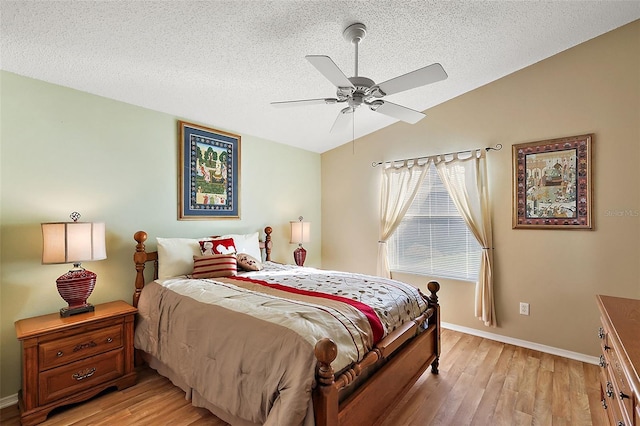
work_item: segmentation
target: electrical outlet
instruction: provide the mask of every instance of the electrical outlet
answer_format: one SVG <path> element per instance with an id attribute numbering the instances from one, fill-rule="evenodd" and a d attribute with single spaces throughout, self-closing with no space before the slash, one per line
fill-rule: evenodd
<path id="1" fill-rule="evenodd" d="M 528 316 L 530 311 L 530 307 L 529 303 L 521 302 L 520 301 L 519 310 L 520 314 L 522 315 L 526 315 Z"/>

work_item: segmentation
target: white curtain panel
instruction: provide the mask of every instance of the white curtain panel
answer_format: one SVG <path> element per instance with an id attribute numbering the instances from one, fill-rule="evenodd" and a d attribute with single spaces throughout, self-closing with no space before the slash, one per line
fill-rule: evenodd
<path id="1" fill-rule="evenodd" d="M 385 163 L 382 170 L 380 225 L 378 248 L 377 275 L 382 277 L 391 278 L 388 260 L 387 240 L 397 228 L 411 205 L 419 188 L 423 181 L 431 163 L 431 159 L 421 163 L 416 160 L 407 160 L 403 162 Z"/>
<path id="2" fill-rule="evenodd" d="M 438 174 L 462 217 L 482 248 L 481 266 L 478 280 L 476 284 L 475 305 L 475 316 L 487 326 L 497 327 L 493 291 L 493 249 L 491 219 L 491 213 L 488 192 L 485 150 L 473 151 L 470 157 L 462 158 L 457 154 L 449 156 L 438 156 L 435 161 Z"/>

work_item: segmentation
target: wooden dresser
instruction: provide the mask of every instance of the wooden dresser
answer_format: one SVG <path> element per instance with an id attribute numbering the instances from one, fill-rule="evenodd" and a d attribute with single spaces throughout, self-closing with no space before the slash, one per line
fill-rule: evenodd
<path id="1" fill-rule="evenodd" d="M 136 378 L 133 361 L 133 326 L 137 309 L 122 301 L 95 305 L 95 311 L 62 318 L 58 313 L 20 320 L 15 323 L 17 336 L 22 344 L 22 389 L 19 394 L 19 404 L 22 426 L 43 422 L 52 409 L 85 400 L 110 387 L 122 389 L 135 384 Z"/>
<path id="2" fill-rule="evenodd" d="M 600 360 L 601 372 L 600 376 L 602 405 L 606 411 L 611 425 L 620 426 L 640 426 L 640 380 L 639 376 L 640 368 L 640 300 L 599 295 L 597 299 L 602 324 L 598 334 L 601 340 L 601 351 Z"/>

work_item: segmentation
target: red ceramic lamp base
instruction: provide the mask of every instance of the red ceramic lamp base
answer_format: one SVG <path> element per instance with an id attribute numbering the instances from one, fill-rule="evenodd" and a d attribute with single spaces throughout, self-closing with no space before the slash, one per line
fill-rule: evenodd
<path id="1" fill-rule="evenodd" d="M 297 266 L 303 266 L 306 258 L 307 251 L 301 246 L 299 246 L 294 252 L 294 259 Z"/>
<path id="2" fill-rule="evenodd" d="M 90 271 L 83 269 L 72 270 L 61 276 L 56 280 L 58 291 L 61 297 L 68 303 L 67 307 L 60 309 L 60 317 L 66 317 L 86 312 L 91 312 L 95 310 L 94 306 L 86 302 L 94 288 L 96 280 L 96 274 Z"/>

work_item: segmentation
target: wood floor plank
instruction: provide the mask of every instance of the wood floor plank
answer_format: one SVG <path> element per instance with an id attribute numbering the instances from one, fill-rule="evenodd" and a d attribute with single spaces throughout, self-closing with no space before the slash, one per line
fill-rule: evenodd
<path id="1" fill-rule="evenodd" d="M 557 422 L 565 422 L 570 420 L 570 408 L 568 403 L 569 397 L 569 385 L 570 381 L 569 376 L 568 360 L 565 358 L 557 357 L 554 361 L 553 388 L 552 391 L 552 413 L 554 424 Z"/>
<path id="2" fill-rule="evenodd" d="M 600 426 L 606 424 L 606 414 L 600 405 L 599 370 L 597 366 L 449 330 L 443 330 L 440 375 L 433 375 L 429 370 L 422 375 L 379 426 L 433 426 L 437 425 L 510 426 L 520 425 L 549 426 L 567 425 L 576 426 Z M 122 391 L 109 391 L 83 403 L 54 410 L 42 426 L 165 426 L 229 426 L 204 409 L 193 407 L 180 389 L 148 367 L 140 367 L 138 371 L 138 381 L 136 385 Z M 4 426 L 16 426 L 20 424 L 17 405 L 0 410 L 0 423 Z"/>
<path id="3" fill-rule="evenodd" d="M 540 359 L 531 356 L 527 356 L 524 362 L 524 368 L 518 384 L 518 395 L 515 408 L 518 411 L 533 416 L 534 404 L 536 395 L 537 387 L 536 388 L 538 372 L 540 364 Z"/>

